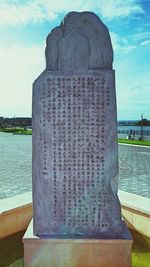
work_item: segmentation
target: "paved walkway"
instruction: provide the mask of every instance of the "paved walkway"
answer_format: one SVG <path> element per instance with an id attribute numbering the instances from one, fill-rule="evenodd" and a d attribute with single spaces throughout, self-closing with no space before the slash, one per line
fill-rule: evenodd
<path id="1" fill-rule="evenodd" d="M 30 191 L 32 187 L 31 162 L 31 138 L 24 137 L 16 138 L 12 136 L 8 137 L 4 139 L 0 146 L 1 155 L 2 157 L 0 161 L 0 199 L 16 195 Z M 150 198 L 150 148 L 146 147 L 135 146 L 125 145 L 119 144 L 119 164 L 120 168 L 119 179 L 119 189 L 129 192 L 141 195 Z M 12 153 L 7 153 L 10 147 L 9 140 L 10 139 L 11 146 L 13 145 Z"/>
<path id="2" fill-rule="evenodd" d="M 132 193 L 140 195 L 147 197 L 150 197 L 150 148 L 148 147 L 144 147 L 120 144 L 119 147 L 119 168 L 120 166 L 119 175 L 119 189 Z"/>

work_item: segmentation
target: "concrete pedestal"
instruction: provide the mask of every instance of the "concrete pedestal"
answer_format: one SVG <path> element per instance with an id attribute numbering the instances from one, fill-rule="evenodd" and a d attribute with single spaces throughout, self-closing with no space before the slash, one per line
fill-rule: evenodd
<path id="1" fill-rule="evenodd" d="M 32 221 L 29 226 L 23 239 L 24 247 L 24 267 L 131 267 L 131 263 L 132 239 L 129 233 L 129 238 L 123 239 L 116 239 L 114 240 L 106 239 L 47 239 L 45 238 L 41 239 L 33 235 L 33 226 Z"/>

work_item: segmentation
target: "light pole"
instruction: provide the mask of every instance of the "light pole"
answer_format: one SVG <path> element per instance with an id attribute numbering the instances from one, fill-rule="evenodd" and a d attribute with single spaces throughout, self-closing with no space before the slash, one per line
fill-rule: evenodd
<path id="1" fill-rule="evenodd" d="M 141 114 L 141 140 L 143 140 L 143 115 L 145 114 Z"/>

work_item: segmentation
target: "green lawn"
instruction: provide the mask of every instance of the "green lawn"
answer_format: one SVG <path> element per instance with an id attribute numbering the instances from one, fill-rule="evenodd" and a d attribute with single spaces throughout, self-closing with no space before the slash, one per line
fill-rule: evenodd
<path id="1" fill-rule="evenodd" d="M 24 258 L 20 259 L 9 265 L 6 267 L 23 267 L 24 266 L 23 263 L 23 259 Z"/>
<path id="2" fill-rule="evenodd" d="M 142 244 L 135 243 L 133 247 L 132 254 L 132 267 L 150 267 L 150 250 L 147 248 L 141 245 Z"/>
<path id="3" fill-rule="evenodd" d="M 150 146 L 150 140 L 146 141 L 136 140 L 131 140 L 118 138 L 118 143 L 122 143 L 129 144 L 137 145 Z"/>
<path id="4" fill-rule="evenodd" d="M 147 237 L 135 231 L 131 231 L 132 236 L 134 240 L 132 252 L 132 267 L 150 267 L 150 238 Z"/>
<path id="5" fill-rule="evenodd" d="M 133 249 L 132 256 L 132 267 L 150 267 L 150 251 L 142 249 L 143 248 L 139 246 L 139 248 L 137 245 L 137 247 Z"/>
<path id="6" fill-rule="evenodd" d="M 16 129 L 10 128 L 0 128 L 0 132 L 11 133 L 17 135 L 15 134 L 22 135 L 31 135 L 32 134 L 32 130 L 25 130 L 22 128 L 14 128 Z"/>

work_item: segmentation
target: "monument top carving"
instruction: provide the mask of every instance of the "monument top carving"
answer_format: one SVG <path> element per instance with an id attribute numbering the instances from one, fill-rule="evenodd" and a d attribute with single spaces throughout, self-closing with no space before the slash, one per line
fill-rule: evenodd
<path id="1" fill-rule="evenodd" d="M 113 56 L 113 52 L 109 32 L 107 28 L 102 22 L 94 13 L 90 12 L 70 12 L 64 19 L 60 26 L 53 29 L 47 38 L 46 57 L 46 66 L 47 70 L 60 70 L 64 71 L 71 70 L 91 70 L 112 69 Z"/>

